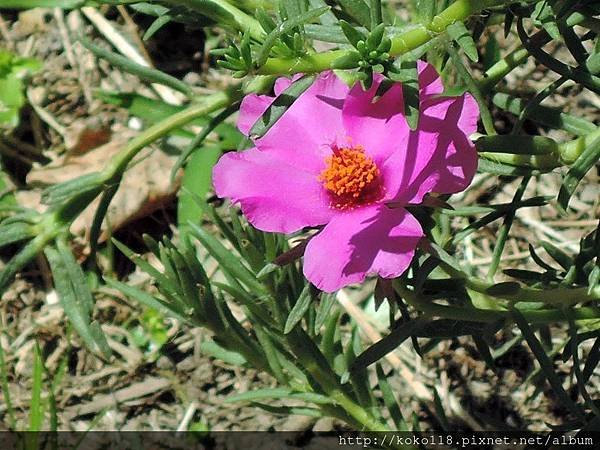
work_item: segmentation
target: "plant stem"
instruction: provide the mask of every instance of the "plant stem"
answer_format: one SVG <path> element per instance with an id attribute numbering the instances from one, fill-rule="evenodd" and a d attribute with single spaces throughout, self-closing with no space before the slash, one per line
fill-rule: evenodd
<path id="1" fill-rule="evenodd" d="M 434 18 L 428 26 L 421 25 L 392 38 L 392 45 L 389 53 L 392 57 L 406 53 L 419 47 L 444 31 L 450 25 L 458 21 L 462 21 L 486 8 L 508 4 L 503 0 L 457 0 Z M 296 58 L 270 58 L 263 66 L 258 69 L 259 74 L 285 74 L 322 72 L 331 68 L 334 61 L 343 56 L 347 56 L 351 51 L 347 50 L 335 50 L 327 52 L 312 54 Z"/>
<path id="2" fill-rule="evenodd" d="M 198 103 L 194 104 L 183 110 L 152 126 L 136 137 L 129 142 L 124 150 L 117 155 L 103 171 L 108 179 L 121 176 L 132 159 L 145 147 L 173 130 L 181 127 L 197 118 L 204 116 L 227 106 L 234 101 L 238 100 L 240 96 L 240 90 L 236 87 L 210 95 Z"/>
<path id="3" fill-rule="evenodd" d="M 497 240 L 493 251 L 492 260 L 488 272 L 488 281 L 493 281 L 496 272 L 499 266 L 500 261 L 508 236 L 511 227 L 516 213 L 516 209 L 510 209 L 505 216 L 504 222 L 499 231 Z M 529 176 L 524 177 L 513 198 L 512 205 L 513 205 L 521 201 L 530 178 Z"/>
<path id="4" fill-rule="evenodd" d="M 258 21 L 235 6 L 223 0 L 164 0 L 170 4 L 184 6 L 196 12 L 213 20 L 222 25 L 225 24 L 230 26 L 243 33 L 248 32 L 253 39 L 260 40 L 264 39 L 265 33 Z"/>
<path id="5" fill-rule="evenodd" d="M 510 319 L 511 315 L 510 311 L 503 309 L 495 310 L 470 307 L 457 307 L 438 304 L 428 299 L 422 299 L 397 280 L 394 280 L 394 288 L 405 301 L 416 309 L 430 315 L 453 320 L 468 320 L 476 322 L 488 323 L 492 323 L 496 322 L 500 319 Z M 562 309 L 520 310 L 521 313 L 529 323 L 537 325 L 546 324 L 552 322 L 559 322 L 565 320 L 564 313 Z M 600 318 L 600 311 L 594 307 L 581 307 L 577 308 L 573 308 L 571 313 L 574 320 L 587 320 Z"/>
<path id="6" fill-rule="evenodd" d="M 600 126 L 593 131 L 578 138 L 558 145 L 557 152 L 542 154 L 519 154 L 478 151 L 479 156 L 495 162 L 516 166 L 524 166 L 545 171 L 549 171 L 557 167 L 573 164 L 583 152 L 595 139 L 600 138 Z"/>
<path id="7" fill-rule="evenodd" d="M 490 67 L 483 75 L 483 79 L 478 82 L 479 87 L 482 92 L 488 91 L 514 69 L 526 61 L 530 54 L 528 50 L 520 46 Z M 547 32 L 544 30 L 537 33 L 531 37 L 531 43 L 540 47 L 548 43 L 551 39 Z"/>
<path id="8" fill-rule="evenodd" d="M 382 13 L 381 0 L 370 0 L 371 25 L 371 29 L 375 28 L 378 24 L 382 23 Z"/>
<path id="9" fill-rule="evenodd" d="M 600 126 L 593 131 L 586 135 L 560 145 L 560 161 L 567 165 L 574 163 L 587 147 L 596 139 L 600 137 Z"/>
<path id="10" fill-rule="evenodd" d="M 520 287 L 518 291 L 509 294 L 493 295 L 489 293 L 489 289 L 495 284 L 493 283 L 484 281 L 469 275 L 459 269 L 459 265 L 451 266 L 444 262 L 440 262 L 440 268 L 453 278 L 457 278 L 463 280 L 467 288 L 485 295 L 514 302 L 540 302 L 560 307 L 565 307 L 580 303 L 584 303 L 597 300 L 600 300 L 600 286 L 597 286 L 589 292 L 587 287 L 573 288 L 535 289 L 527 287 Z"/>
<path id="11" fill-rule="evenodd" d="M 104 182 L 104 186 L 100 186 L 96 189 L 84 192 L 58 207 L 52 214 L 52 222 L 56 223 L 69 224 L 99 195 L 106 186 L 118 185 L 128 165 L 139 152 L 148 145 L 164 136 L 173 130 L 183 126 L 197 118 L 207 115 L 215 111 L 226 107 L 241 98 L 242 92 L 239 85 L 238 85 L 205 97 L 200 101 L 152 126 L 130 141 L 122 151 L 115 156 L 101 172 L 101 178 Z"/>
<path id="12" fill-rule="evenodd" d="M 332 399 L 350 415 L 354 420 L 362 425 L 366 431 L 389 431 L 386 425 L 381 423 L 348 395 L 343 389 L 336 374 L 332 370 L 322 353 L 305 331 L 297 327 L 293 331 L 286 335 L 290 348 L 296 355 L 300 363 L 305 369 L 315 380 L 327 395 Z"/>

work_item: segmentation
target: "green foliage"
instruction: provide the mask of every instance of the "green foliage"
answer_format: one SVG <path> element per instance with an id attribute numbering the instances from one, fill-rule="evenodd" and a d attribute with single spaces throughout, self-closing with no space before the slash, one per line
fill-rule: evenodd
<path id="1" fill-rule="evenodd" d="M 23 58 L 15 55 L 5 50 L 0 49 L 0 130 L 15 128 L 19 123 L 19 116 L 21 108 L 25 103 L 24 86 L 24 78 L 29 75 L 40 70 L 42 66 L 40 62 L 32 58 Z"/>
<path id="2" fill-rule="evenodd" d="M 381 23 L 375 26 L 368 34 L 364 33 L 344 20 L 340 20 L 340 25 L 342 30 L 348 40 L 356 50 L 333 61 L 332 66 L 334 68 L 344 69 L 358 66 L 360 70 L 357 76 L 363 83 L 367 89 L 371 86 L 373 73 L 398 73 L 393 68 L 389 52 L 391 48 L 391 41 L 386 35 L 385 25 Z"/>
<path id="3" fill-rule="evenodd" d="M 278 40 L 289 34 L 291 31 L 300 27 L 304 24 L 320 16 L 330 9 L 327 7 L 322 7 L 291 16 L 274 29 L 270 31 L 257 53 L 256 60 L 256 65 L 259 67 L 265 64 L 271 52 L 271 50 Z M 295 44 L 299 39 L 300 34 L 296 33 L 291 37 L 292 47 L 287 47 L 292 49 L 294 54 L 302 54 L 302 47 Z"/>
<path id="4" fill-rule="evenodd" d="M 136 345 L 148 353 L 153 354 L 157 353 L 160 349 L 168 340 L 167 329 L 165 325 L 163 316 L 155 309 L 146 309 L 139 318 L 139 322 L 136 326 L 132 327 L 130 331 Z"/>
<path id="5" fill-rule="evenodd" d="M 600 159 L 600 137 L 598 137 L 588 145 L 578 158 L 570 169 L 565 178 L 558 197 L 559 205 L 564 209 L 566 209 L 570 198 L 581 180 L 592 168 Z"/>
<path id="6" fill-rule="evenodd" d="M 462 22 L 456 22 L 448 27 L 447 31 L 449 35 L 461 48 L 469 58 L 471 61 L 478 62 L 479 57 L 476 45 L 469 31 Z"/>
<path id="7" fill-rule="evenodd" d="M 60 238 L 55 247 L 46 247 L 45 253 L 53 273 L 57 292 L 64 310 L 74 327 L 90 350 L 108 359 L 111 355 L 111 351 L 98 322 L 92 321 L 92 312 L 94 304 L 91 291 L 81 267 L 75 260 L 70 250 Z"/>
<path id="8" fill-rule="evenodd" d="M 207 196 L 212 188 L 212 169 L 222 154 L 222 150 L 218 147 L 205 146 L 199 148 L 199 151 L 194 152 L 188 162 L 183 176 L 181 189 L 178 196 L 177 215 L 177 220 L 180 227 L 186 227 L 189 222 L 194 223 L 199 223 L 203 216 L 209 214 L 209 207 L 206 201 Z"/>
<path id="9" fill-rule="evenodd" d="M 249 133 L 254 139 L 259 138 L 268 132 L 268 131 L 303 92 L 305 92 L 312 84 L 315 78 L 314 76 L 304 76 L 294 82 L 281 93 L 277 98 L 267 109 L 261 117 L 252 127 Z"/>
<path id="10" fill-rule="evenodd" d="M 96 56 L 105 60 L 116 66 L 120 67 L 127 72 L 136 75 L 142 80 L 154 83 L 158 83 L 171 88 L 182 93 L 189 98 L 193 97 L 194 93 L 188 85 L 176 78 L 154 69 L 136 63 L 125 57 L 113 52 L 104 49 L 94 44 L 84 36 L 80 36 L 79 41 Z"/>
<path id="11" fill-rule="evenodd" d="M 137 3 L 137 0 L 59 0 L 2 0 L 1 7 L 9 9 L 20 9 L 43 8 L 49 8 L 54 7 L 68 9 L 74 9 L 86 6 L 91 6 L 95 7 L 100 6 L 103 4 L 109 4 L 116 5 Z"/>

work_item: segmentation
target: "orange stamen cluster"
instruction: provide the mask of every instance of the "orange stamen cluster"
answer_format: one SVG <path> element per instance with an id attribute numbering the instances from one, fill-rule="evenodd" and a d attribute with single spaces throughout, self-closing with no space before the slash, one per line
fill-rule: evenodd
<path id="1" fill-rule="evenodd" d="M 336 208 L 343 209 L 375 200 L 380 195 L 380 171 L 370 157 L 366 155 L 362 147 L 344 148 L 333 147 L 334 153 L 326 158 L 326 167 L 319 176 L 319 180 L 334 198 L 333 204 Z"/>

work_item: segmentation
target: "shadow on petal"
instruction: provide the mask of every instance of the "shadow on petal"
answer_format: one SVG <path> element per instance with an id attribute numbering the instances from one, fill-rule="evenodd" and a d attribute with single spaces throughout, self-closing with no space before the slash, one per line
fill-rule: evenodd
<path id="1" fill-rule="evenodd" d="M 474 145 L 469 139 L 469 134 L 475 131 L 478 114 L 478 110 L 473 98 L 467 95 L 462 97 L 433 98 L 427 101 L 419 119 L 419 128 L 409 134 L 403 151 L 398 151 L 386 161 L 384 169 L 388 198 L 401 203 L 420 203 L 427 192 L 452 193 L 465 189 L 471 181 L 477 167 L 477 157 Z"/>

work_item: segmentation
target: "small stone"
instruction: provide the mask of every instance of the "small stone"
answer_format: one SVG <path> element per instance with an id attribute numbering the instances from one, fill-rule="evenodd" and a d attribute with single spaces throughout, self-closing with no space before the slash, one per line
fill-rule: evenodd
<path id="1" fill-rule="evenodd" d="M 171 369 L 173 368 L 173 364 L 171 360 L 167 357 L 163 355 L 164 356 L 159 357 L 157 361 L 156 360 L 156 365 L 158 369 L 166 370 Z"/>

